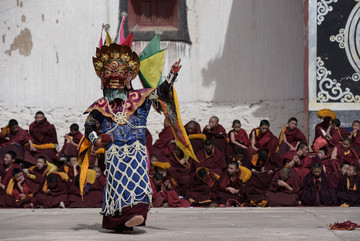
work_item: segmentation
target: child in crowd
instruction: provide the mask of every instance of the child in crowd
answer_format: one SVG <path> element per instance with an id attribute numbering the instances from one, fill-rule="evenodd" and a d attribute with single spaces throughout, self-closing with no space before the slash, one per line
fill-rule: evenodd
<path id="1" fill-rule="evenodd" d="M 231 159 L 233 156 L 236 149 L 240 148 L 244 149 L 248 149 L 250 142 L 249 143 L 249 138 L 247 132 L 243 129 L 241 127 L 241 122 L 238 120 L 234 120 L 232 126 L 233 129 L 228 133 L 229 141 L 229 158 Z"/>
<path id="2" fill-rule="evenodd" d="M 358 168 L 356 165 L 350 164 L 347 170 L 346 175 L 341 178 L 338 185 L 337 190 L 337 194 L 338 200 L 340 205 L 345 207 L 354 206 L 360 206 L 360 178 L 357 174 L 358 170 Z"/>
<path id="3" fill-rule="evenodd" d="M 336 191 L 329 181 L 325 175 L 322 170 L 322 165 L 318 162 L 313 162 L 311 168 L 311 172 L 305 176 L 303 184 L 303 189 L 301 199 L 303 205 L 314 206 L 325 206 L 336 205 L 337 203 Z"/>

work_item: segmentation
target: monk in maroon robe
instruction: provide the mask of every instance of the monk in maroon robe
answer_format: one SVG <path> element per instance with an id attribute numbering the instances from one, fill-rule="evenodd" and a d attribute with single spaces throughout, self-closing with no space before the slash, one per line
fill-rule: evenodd
<path id="1" fill-rule="evenodd" d="M 299 194 L 300 196 L 301 186 L 302 186 L 301 179 L 297 173 L 293 170 L 287 167 L 283 167 L 282 169 L 275 174 L 271 182 L 269 190 L 266 194 L 267 201 L 269 206 L 296 206 L 300 204 L 299 199 L 300 199 Z"/>
<path id="2" fill-rule="evenodd" d="M 310 172 L 310 168 L 312 163 L 312 159 L 309 155 L 309 147 L 306 145 L 308 144 L 300 143 L 297 148 L 296 152 L 292 151 L 287 152 L 284 156 L 282 156 L 283 163 L 297 172 L 297 173 L 301 178 L 302 181 L 306 175 Z"/>
<path id="3" fill-rule="evenodd" d="M 296 150 L 299 143 L 303 143 L 308 144 L 307 140 L 305 136 L 301 130 L 297 128 L 298 122 L 296 118 L 292 117 L 288 120 L 288 126 L 283 129 L 279 137 L 279 146 L 278 151 L 277 151 L 280 156 L 284 155 L 286 152 L 290 151 L 294 151 Z"/>
<path id="4" fill-rule="evenodd" d="M 358 166 L 359 166 L 359 158 L 356 152 L 352 149 L 351 145 L 351 141 L 349 138 L 345 138 L 341 143 L 342 144 L 337 144 L 334 148 L 331 154 L 331 160 L 336 169 L 339 169 L 342 162 L 346 161 L 353 165 Z"/>
<path id="5" fill-rule="evenodd" d="M 15 153 L 11 151 L 10 151 L 6 153 L 3 159 L 4 160 L 4 164 L 3 165 L 4 169 L 3 173 L 0 177 L 0 193 L 2 189 L 2 191 L 5 191 L 5 188 L 8 183 L 12 177 L 12 172 L 14 168 L 19 168 L 21 169 L 20 165 L 19 165 L 16 163 L 15 162 L 17 158 Z"/>
<path id="6" fill-rule="evenodd" d="M 20 160 L 24 161 L 24 148 L 23 150 L 24 145 L 29 145 L 29 149 L 30 151 L 34 151 L 38 150 L 34 147 L 32 138 L 31 137 L 28 132 L 24 130 L 20 127 L 19 128 L 18 123 L 15 119 L 11 119 L 6 127 L 2 128 L 2 130 L 0 134 L 0 158 L 4 158 L 5 153 L 9 151 L 13 151 L 17 154 L 17 159 Z"/>
<path id="7" fill-rule="evenodd" d="M 223 154 L 217 149 L 215 147 L 212 141 L 213 140 L 208 139 L 204 142 L 204 146 L 203 150 L 196 154 L 196 156 L 200 163 L 196 163 L 196 167 L 205 167 L 209 169 L 212 172 L 220 176 L 227 166 L 226 161 Z"/>
<path id="8" fill-rule="evenodd" d="M 89 169 L 87 173 L 87 177 L 86 178 L 87 182 L 84 188 L 84 193 L 82 197 L 80 193 L 79 182 L 80 175 L 76 176 L 74 181 L 71 182 L 69 193 L 69 208 L 101 208 L 103 201 L 103 191 L 105 186 L 106 180 L 105 176 L 100 173 L 100 168 L 94 168 L 98 170 L 97 171 Z"/>
<path id="9" fill-rule="evenodd" d="M 358 133 L 360 128 L 360 121 L 356 120 L 355 120 L 352 125 L 353 130 L 350 134 L 349 137 L 351 140 L 351 146 L 356 152 L 359 157 L 360 153 L 360 134 Z"/>
<path id="10" fill-rule="evenodd" d="M 67 157 L 71 155 L 74 156 L 78 156 L 78 151 L 77 149 L 80 142 L 83 137 L 83 134 L 79 131 L 79 127 L 78 124 L 74 123 L 71 125 L 70 126 L 70 133 L 66 134 L 65 136 L 64 145 L 61 150 L 58 154 L 58 159 L 62 157 L 63 156 Z"/>
<path id="11" fill-rule="evenodd" d="M 208 206 L 215 205 L 218 192 L 218 182 L 219 176 L 214 173 L 210 172 L 208 168 L 202 167 L 198 167 L 192 175 L 191 180 L 184 196 L 190 201 L 192 206 Z"/>
<path id="12" fill-rule="evenodd" d="M 33 166 L 29 168 L 27 173 L 25 174 L 36 188 L 37 192 L 40 191 L 44 184 L 46 180 L 46 175 L 47 175 L 51 172 L 55 172 L 57 167 L 53 164 L 47 162 L 45 157 L 43 156 L 38 156 L 36 160 L 36 165 Z"/>
<path id="13" fill-rule="evenodd" d="M 243 187 L 248 180 L 250 179 L 251 175 L 251 171 L 244 167 L 239 168 L 238 162 L 229 163 L 226 171 L 222 175 L 220 179 L 220 188 L 218 194 L 218 200 L 219 204 L 222 204 L 226 206 L 233 205 L 239 206 L 243 206 L 245 201 L 245 196 Z"/>
<path id="14" fill-rule="evenodd" d="M 278 139 L 272 133 L 269 129 L 270 125 L 269 121 L 267 120 L 262 120 L 258 128 L 252 130 L 249 136 L 250 138 L 250 147 L 248 150 L 248 155 L 250 159 L 254 153 L 260 149 L 264 149 L 265 148 L 270 150 L 270 152 L 275 152 L 278 143 Z"/>
<path id="15" fill-rule="evenodd" d="M 151 154 L 156 154 L 160 162 L 166 162 L 168 157 L 170 156 L 174 148 L 175 138 L 170 125 L 166 119 L 164 119 L 164 127 L 160 133 L 159 134 L 159 138 L 155 142 L 152 148 Z"/>
<path id="16" fill-rule="evenodd" d="M 332 172 L 328 173 L 327 171 L 327 177 L 330 182 L 335 189 L 336 189 L 341 178 L 346 175 L 347 170 L 350 164 L 349 162 L 345 161 L 340 165 L 340 169 L 336 170 L 334 169 Z"/>
<path id="17" fill-rule="evenodd" d="M 54 208 L 58 207 L 65 208 L 68 203 L 68 192 L 71 184 L 68 177 L 65 173 L 59 172 L 55 172 L 49 174 L 45 183 L 42 189 L 35 197 L 39 205 L 43 207 L 50 208 Z"/>
<path id="18" fill-rule="evenodd" d="M 332 148 L 343 141 L 346 138 L 348 138 L 348 134 L 346 130 L 344 128 L 340 127 L 341 123 L 339 119 L 333 119 L 332 122 L 330 131 L 330 135 L 331 139 L 329 141 L 329 149 Z"/>
<path id="19" fill-rule="evenodd" d="M 303 183 L 303 189 L 301 197 L 301 202 L 303 205 L 314 206 L 328 206 L 337 204 L 337 198 L 335 189 L 325 175 L 322 170 L 322 165 L 318 162 L 313 162 L 311 168 L 311 172 L 305 176 Z"/>
<path id="20" fill-rule="evenodd" d="M 167 170 L 169 175 L 175 179 L 179 184 L 178 190 L 179 189 L 186 187 L 190 181 L 190 173 L 194 171 L 195 170 L 195 166 L 194 160 L 189 157 L 187 160 L 182 150 L 181 150 L 176 144 L 173 152 L 171 156 L 169 157 L 168 162 L 170 163 L 171 167 Z"/>
<path id="21" fill-rule="evenodd" d="M 238 120 L 234 120 L 232 125 L 233 129 L 228 133 L 229 142 L 229 146 L 228 155 L 231 160 L 234 155 L 234 153 L 236 149 L 241 148 L 247 150 L 250 145 L 250 143 L 248 135 L 245 130 L 241 128 L 241 122 Z"/>
<path id="22" fill-rule="evenodd" d="M 223 157 L 224 160 L 228 159 L 227 158 L 227 133 L 223 126 L 219 124 L 219 118 L 216 116 L 212 116 L 209 120 L 209 124 L 205 126 L 203 130 L 203 134 L 205 134 L 207 139 L 211 139 L 214 144 L 214 145 L 220 152 Z"/>
<path id="23" fill-rule="evenodd" d="M 24 152 L 25 160 L 28 162 L 35 164 L 36 160 L 36 157 L 41 155 L 46 156 L 49 162 L 53 162 L 56 158 L 57 151 L 55 147 L 58 143 L 56 130 L 54 126 L 48 122 L 42 111 L 38 111 L 35 116 L 35 121 L 29 125 L 29 133 L 32 138 L 34 144 L 38 145 L 37 151 L 33 152 L 28 151 L 30 150 L 25 149 L 25 154 Z"/>
<path id="24" fill-rule="evenodd" d="M 337 195 L 339 204 L 343 206 L 360 206 L 360 176 L 357 175 L 358 169 L 358 167 L 354 165 L 349 165 L 349 167 L 345 176 L 340 179 L 337 189 Z"/>
<path id="25" fill-rule="evenodd" d="M 70 155 L 67 159 L 67 163 L 63 165 L 63 166 L 59 168 L 59 172 L 64 172 L 68 175 L 69 179 L 73 181 L 77 175 L 79 175 L 81 170 L 80 166 L 79 166 L 77 157 L 75 156 Z"/>
<path id="26" fill-rule="evenodd" d="M 326 134 L 329 130 L 331 128 L 331 124 L 332 118 L 330 117 L 325 117 L 322 122 L 316 125 L 315 128 L 315 133 L 314 142 L 320 137 L 326 138 Z"/>
<path id="27" fill-rule="evenodd" d="M 34 198 L 34 194 L 35 194 L 37 190 L 36 189 L 29 180 L 24 175 L 24 173 L 22 169 L 18 168 L 14 168 L 12 172 L 12 176 L 13 176 L 8 183 L 6 189 L 6 193 L 8 196 L 3 198 L 7 198 L 9 206 L 7 207 L 28 208 L 33 208 L 36 204 L 36 199 Z M 9 203 L 9 200 L 11 200 L 12 203 Z"/>
<path id="28" fill-rule="evenodd" d="M 190 121 L 184 126 L 187 133 L 192 147 L 194 151 L 194 153 L 198 153 L 203 148 L 203 144 L 206 139 L 206 135 L 201 133 L 200 124 L 194 121 Z"/>
<path id="29" fill-rule="evenodd" d="M 283 167 L 281 159 L 277 153 L 272 153 L 267 149 L 259 149 L 253 156 L 249 164 L 246 164 L 244 166 L 249 168 L 252 172 L 252 177 L 251 177 L 253 186 L 252 197 L 248 200 L 255 201 L 259 201 L 264 200 L 265 194 L 269 188 L 274 174 Z M 246 159 L 245 162 L 246 163 Z"/>

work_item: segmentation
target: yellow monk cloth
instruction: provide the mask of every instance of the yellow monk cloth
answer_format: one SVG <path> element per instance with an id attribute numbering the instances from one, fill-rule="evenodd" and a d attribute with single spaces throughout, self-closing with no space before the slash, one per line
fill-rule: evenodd
<path id="1" fill-rule="evenodd" d="M 204 134 L 191 134 L 187 137 L 189 137 L 189 139 L 201 139 L 203 141 L 207 140 L 206 139 L 206 135 Z"/>
<path id="2" fill-rule="evenodd" d="M 99 149 L 94 153 L 97 154 L 105 154 L 105 148 L 101 148 Z"/>
<path id="3" fill-rule="evenodd" d="M 33 144 L 34 147 L 38 149 L 56 149 L 55 144 L 51 143 L 47 143 L 45 144 Z M 30 144 L 26 143 L 25 146 L 29 145 Z"/>
<path id="4" fill-rule="evenodd" d="M 67 182 L 69 181 L 69 179 L 68 175 L 64 172 L 52 172 L 59 175 L 62 179 L 63 180 Z M 47 180 L 46 180 L 42 189 L 45 193 L 46 193 L 48 189 L 48 185 Z M 46 174 L 48 175 L 51 173 Z"/>
<path id="5" fill-rule="evenodd" d="M 247 168 L 243 166 L 239 166 L 240 171 L 241 169 L 241 174 L 240 174 L 242 182 L 242 183 L 246 183 L 250 178 L 252 174 L 252 172 Z"/>
<path id="6" fill-rule="evenodd" d="M 157 162 L 159 161 L 153 163 L 153 167 L 157 167 L 165 170 L 169 169 L 171 166 L 172 165 L 168 162 Z"/>
<path id="7" fill-rule="evenodd" d="M 337 118 L 336 117 L 336 116 L 335 112 L 329 109 L 322 109 L 318 111 L 317 112 L 317 116 L 320 118 L 331 117 L 333 119 Z"/>
<path id="8" fill-rule="evenodd" d="M 10 128 L 9 125 L 7 125 L 2 129 L 1 134 L 1 138 L 5 138 L 10 132 Z"/>

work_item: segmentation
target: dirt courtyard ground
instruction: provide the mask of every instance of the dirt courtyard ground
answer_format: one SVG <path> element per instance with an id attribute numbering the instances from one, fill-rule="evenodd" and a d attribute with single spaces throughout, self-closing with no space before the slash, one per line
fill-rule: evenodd
<path id="1" fill-rule="evenodd" d="M 317 240 L 360 240 L 360 230 L 346 231 L 334 231 L 329 229 L 329 224 L 348 220 L 360 224 L 360 208 L 322 207 L 298 207 L 294 208 L 154 208 L 150 210 L 146 227 L 136 227 L 133 234 L 119 234 L 101 228 L 102 217 L 99 213 L 101 209 L 0 209 L 0 240 L 6 240 L 128 240 L 252 240 Z"/>

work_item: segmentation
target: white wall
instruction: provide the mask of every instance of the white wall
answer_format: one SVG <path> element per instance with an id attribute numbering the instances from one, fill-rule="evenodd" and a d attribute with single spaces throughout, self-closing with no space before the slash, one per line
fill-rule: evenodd
<path id="1" fill-rule="evenodd" d="M 167 48 L 167 52 L 164 75 L 166 75 L 172 63 L 181 57 L 183 66 L 175 85 L 179 96 L 180 108 L 184 124 L 191 119 L 198 120 L 203 128 L 211 115 L 220 116 L 220 122 L 227 130 L 231 130 L 231 122 L 235 119 L 240 119 L 245 129 L 249 131 L 258 125 L 261 119 L 266 118 L 270 120 L 273 131 L 277 136 L 289 117 L 294 116 L 298 118 L 303 128 L 303 12 L 302 1 L 294 0 L 243 0 L 239 1 L 223 0 L 187 0 L 189 32 L 192 44 L 168 42 L 162 42 L 162 47 Z M 14 1 L 6 0 L 0 2 L 0 21 L 2 40 L 0 46 L 1 79 L 0 88 L 3 92 L 0 96 L 0 125 L 5 126 L 10 118 L 16 118 L 25 129 L 33 120 L 33 116 L 38 109 L 44 111 L 50 122 L 56 125 L 59 137 L 66 133 L 70 124 L 76 121 L 81 127 L 85 117 L 81 113 L 95 100 L 101 97 L 100 82 L 93 69 L 92 60 L 99 38 L 102 23 L 110 23 L 110 35 L 115 37 L 118 24 L 119 1 L 111 0 L 96 1 L 92 0 L 62 1 L 48 0 Z M 149 119 L 148 126 L 155 140 L 162 127 L 163 117 L 152 110 Z M 139 53 L 147 44 L 142 42 L 136 42 L 133 48 Z M 134 86 L 140 86 L 134 79 Z"/>

